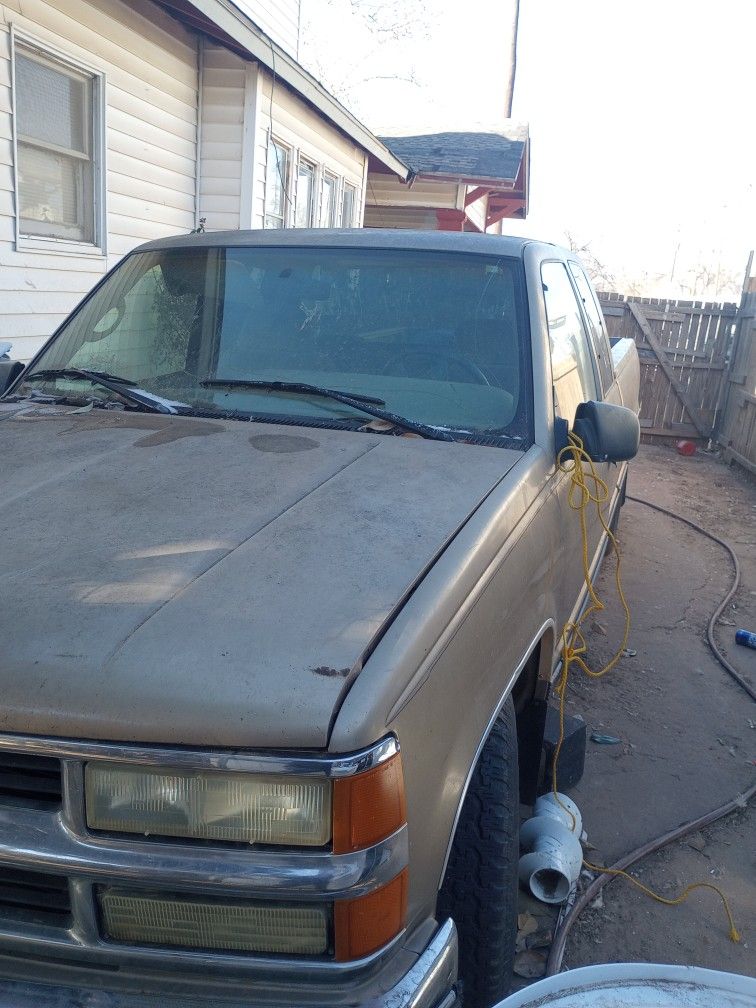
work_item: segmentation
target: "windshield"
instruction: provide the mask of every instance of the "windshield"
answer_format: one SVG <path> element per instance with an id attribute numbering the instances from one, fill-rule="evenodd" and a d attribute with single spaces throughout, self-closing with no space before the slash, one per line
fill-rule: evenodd
<path id="1" fill-rule="evenodd" d="M 143 390 L 205 413 L 232 411 L 278 422 L 331 422 L 362 426 L 372 420 L 355 406 L 300 391 L 235 386 L 234 381 L 272 381 L 313 385 L 382 402 L 390 413 L 433 427 L 529 442 L 531 397 L 520 263 L 513 259 L 426 251 L 304 248 L 204 248 L 135 253 L 127 258 L 66 324 L 30 370 L 79 368 L 128 378 Z M 86 387 L 86 381 L 69 375 L 55 378 L 57 388 Z M 48 390 L 47 380 L 33 383 L 35 388 Z"/>

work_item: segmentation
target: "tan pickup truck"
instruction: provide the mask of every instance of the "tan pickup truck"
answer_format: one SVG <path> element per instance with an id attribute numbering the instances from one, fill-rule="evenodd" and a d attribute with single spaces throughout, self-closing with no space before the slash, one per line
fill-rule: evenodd
<path id="1" fill-rule="evenodd" d="M 363 230 L 205 234 L 153 242 L 128 255 L 78 307 L 25 370 L 0 369 L 0 542 L 0 978 L 29 1005 L 80 1005 L 79 988 L 110 990 L 108 1005 L 380 1006 L 389 1008 L 487 1008 L 506 993 L 513 950 L 519 801 L 533 801 L 541 783 L 543 708 L 558 662 L 560 628 L 583 604 L 579 526 L 556 455 L 575 425 L 610 487 L 612 521 L 622 503 L 628 460 L 638 448 L 638 358 L 631 340 L 610 347 L 596 298 L 576 257 L 552 245 L 505 237 Z M 595 522 L 588 527 L 594 567 L 606 544 Z"/>

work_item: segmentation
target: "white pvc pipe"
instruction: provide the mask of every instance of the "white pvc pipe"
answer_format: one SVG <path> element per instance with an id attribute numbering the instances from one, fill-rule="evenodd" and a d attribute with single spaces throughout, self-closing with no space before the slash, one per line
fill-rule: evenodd
<path id="1" fill-rule="evenodd" d="M 520 845 L 525 852 L 520 859 L 518 872 L 520 881 L 540 901 L 558 905 L 566 900 L 579 875 L 583 858 L 579 839 L 582 828 L 582 821 L 578 808 L 569 798 L 560 794 L 557 801 L 553 794 L 546 794 L 537 800 L 534 809 L 534 816 L 523 825 L 520 832 Z"/>

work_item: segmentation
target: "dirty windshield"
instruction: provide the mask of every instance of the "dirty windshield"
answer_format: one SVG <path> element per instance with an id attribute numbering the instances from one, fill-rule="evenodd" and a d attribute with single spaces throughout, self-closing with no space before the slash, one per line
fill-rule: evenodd
<path id="1" fill-rule="evenodd" d="M 145 391 L 205 413 L 231 410 L 269 420 L 363 425 L 372 418 L 353 404 L 293 389 L 249 387 L 244 382 L 277 382 L 316 386 L 379 405 L 390 413 L 427 426 L 526 444 L 529 432 L 530 392 L 524 353 L 521 265 L 515 260 L 486 256 L 389 250 L 231 247 L 147 252 L 131 255 L 72 319 L 32 370 L 82 369 L 126 377 Z M 59 378 L 69 389 L 77 384 L 75 375 Z"/>

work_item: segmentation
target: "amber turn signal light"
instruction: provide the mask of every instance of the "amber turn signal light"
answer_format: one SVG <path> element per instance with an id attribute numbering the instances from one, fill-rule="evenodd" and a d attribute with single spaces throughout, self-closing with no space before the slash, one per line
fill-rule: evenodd
<path id="1" fill-rule="evenodd" d="M 401 755 L 397 753 L 387 761 L 362 774 L 334 781 L 333 794 L 333 853 L 338 854 L 348 853 L 369 847 L 391 835 L 406 822 L 406 807 Z"/>
<path id="2" fill-rule="evenodd" d="M 402 930 L 406 918 L 408 879 L 408 873 L 406 868 L 385 886 L 356 899 L 337 901 L 334 905 L 335 959 L 342 962 L 363 958 L 384 946 Z"/>

